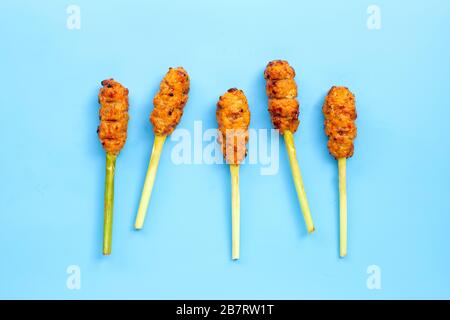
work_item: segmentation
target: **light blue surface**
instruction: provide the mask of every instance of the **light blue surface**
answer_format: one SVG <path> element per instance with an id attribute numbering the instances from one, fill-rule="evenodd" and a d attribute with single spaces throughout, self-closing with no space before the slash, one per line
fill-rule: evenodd
<path id="1" fill-rule="evenodd" d="M 398 1 L 229 1 L 23 1 L 1 0 L 0 5 L 0 109 L 0 257 L 0 298 L 292 298 L 450 298 L 450 152 L 449 133 L 450 43 L 450 1 Z M 292 181 L 283 142 L 280 146 L 280 169 L 277 175 L 261 176 L 258 164 L 241 167 L 241 260 L 233 263 L 230 258 L 230 188 L 228 167 L 216 165 L 174 165 L 169 158 L 175 142 L 168 140 L 163 152 L 145 229 L 137 233 L 132 228 L 153 139 L 148 118 L 159 83 L 169 66 L 184 66 L 191 76 L 191 95 L 179 128 L 193 130 L 195 120 L 202 120 L 204 128 L 215 128 L 215 102 L 226 89 L 236 86 L 245 90 L 252 113 L 251 128 L 271 128 L 262 74 L 268 60 L 285 58 L 296 68 L 301 106 L 301 125 L 295 137 L 300 164 L 317 232 L 307 237 Z M 98 121 L 97 93 L 103 78 L 114 77 L 130 89 L 130 119 L 127 143 L 117 161 L 113 254 L 108 258 L 101 255 L 103 212 L 104 154 L 95 132 Z M 355 155 L 348 163 L 349 257 L 338 259 L 337 163 L 328 155 L 320 108 L 327 90 L 334 84 L 349 86 L 356 95 L 358 113 Z M 367 29 L 367 7 L 374 3 L 381 8 L 382 30 Z M 66 29 L 67 5 L 81 6 L 81 30 Z M 380 266 L 382 290 L 369 290 L 366 285 L 368 265 Z M 81 267 L 81 290 L 69 290 L 66 286 L 68 265 Z"/>

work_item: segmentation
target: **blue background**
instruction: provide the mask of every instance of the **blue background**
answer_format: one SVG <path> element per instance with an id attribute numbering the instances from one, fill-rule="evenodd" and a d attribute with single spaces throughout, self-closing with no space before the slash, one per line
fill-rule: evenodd
<path id="1" fill-rule="evenodd" d="M 450 200 L 449 90 L 450 77 L 450 2 L 441 0 L 401 1 L 245 1 L 239 0 L 215 1 L 4 1 L 0 1 L 0 112 L 0 298 L 323 298 L 450 298 Z M 194 121 L 201 120 L 205 129 L 215 127 L 215 102 L 228 87 L 244 88 L 252 111 L 251 128 L 271 128 L 262 74 L 268 60 L 285 58 L 296 68 L 301 106 L 301 126 L 295 136 L 299 160 L 317 232 L 307 237 L 293 185 L 284 146 L 281 142 L 279 174 L 262 177 L 259 165 L 244 165 L 241 169 L 241 260 L 233 263 L 230 258 L 230 193 L 228 167 L 217 165 L 174 165 L 169 158 L 175 142 L 166 142 L 145 227 L 140 233 L 132 230 L 153 139 L 148 117 L 158 85 L 169 66 L 184 66 L 192 78 L 190 98 L 179 127 L 193 131 Z M 117 162 L 113 254 L 109 258 L 101 255 L 103 213 L 104 153 L 95 133 L 98 122 L 97 95 L 101 79 L 114 77 L 130 89 L 130 109 L 129 138 Z M 349 86 L 357 96 L 358 130 L 354 156 L 348 163 L 349 257 L 338 259 L 338 221 L 337 164 L 327 152 L 321 107 L 326 92 L 334 84 Z M 367 29 L 367 7 L 373 3 L 381 7 L 382 30 Z M 67 5 L 81 6 L 81 30 L 66 29 Z M 380 266 L 382 290 L 369 290 L 366 285 L 368 265 Z M 81 290 L 69 290 L 66 285 L 68 265 L 81 267 Z"/>

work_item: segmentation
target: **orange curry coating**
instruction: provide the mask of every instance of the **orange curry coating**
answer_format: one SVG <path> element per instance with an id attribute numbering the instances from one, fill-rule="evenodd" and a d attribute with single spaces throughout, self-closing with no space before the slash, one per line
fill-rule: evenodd
<path id="1" fill-rule="evenodd" d="M 339 87 L 333 86 L 330 90 L 325 100 L 323 107 L 323 112 L 325 119 L 325 134 L 329 137 L 328 146 L 329 151 L 336 159 L 343 158 L 348 158 L 352 156 L 354 151 L 353 141 L 356 137 L 357 133 L 357 129 L 355 123 L 357 116 L 355 105 L 355 96 L 345 87 Z"/>
<path id="2" fill-rule="evenodd" d="M 154 107 L 150 117 L 150 120 L 154 127 L 153 130 L 156 135 L 170 135 L 174 130 L 180 121 L 183 113 L 183 109 L 187 102 L 188 98 L 188 94 L 190 87 L 190 82 L 188 74 L 181 66 L 177 68 L 169 68 L 169 70 L 161 82 L 159 91 L 155 96 L 153 101 Z"/>
<path id="3" fill-rule="evenodd" d="M 279 130 L 282 135 L 287 129 L 293 133 L 297 130 L 299 123 L 298 117 L 299 115 L 299 103 L 297 99 L 297 86 L 294 79 L 295 75 L 295 70 L 291 67 L 287 61 L 280 60 L 276 60 L 268 63 L 264 73 L 264 76 L 266 80 L 266 93 L 269 99 L 269 110 L 274 127 Z"/>
<path id="4" fill-rule="evenodd" d="M 112 79 L 108 79 L 101 82 L 103 86 L 100 90 L 98 97 L 101 106 L 99 111 L 100 123 L 97 130 L 98 135 L 105 151 L 108 153 L 117 155 L 124 146 L 127 136 L 127 129 L 129 116 L 128 113 L 128 89 L 123 86 L 119 83 Z"/>
<path id="5" fill-rule="evenodd" d="M 235 88 L 232 88 L 219 98 L 217 105 L 216 116 L 219 127 L 219 133 L 218 140 L 222 147 L 222 151 L 225 159 L 228 164 L 238 164 L 244 160 L 247 154 L 246 143 L 248 142 L 249 136 L 248 129 L 250 121 L 250 113 L 247 99 L 243 91 Z"/>

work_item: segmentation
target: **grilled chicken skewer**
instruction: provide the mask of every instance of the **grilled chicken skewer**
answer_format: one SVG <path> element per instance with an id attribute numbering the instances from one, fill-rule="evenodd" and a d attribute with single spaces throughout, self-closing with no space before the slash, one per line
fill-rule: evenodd
<path id="1" fill-rule="evenodd" d="M 182 67 L 170 68 L 160 84 L 160 89 L 153 99 L 154 108 L 149 119 L 153 125 L 153 129 L 155 136 L 154 143 L 141 197 L 135 224 L 135 229 L 142 229 L 145 220 L 160 158 L 163 147 L 166 137 L 172 133 L 180 121 L 183 114 L 183 110 L 187 102 L 190 85 L 189 77 L 186 71 Z"/>
<path id="2" fill-rule="evenodd" d="M 104 225 L 103 248 L 103 255 L 111 255 L 113 215 L 114 193 L 114 179 L 116 158 L 123 147 L 127 137 L 127 129 L 129 116 L 128 113 L 128 89 L 112 79 L 102 81 L 102 87 L 100 90 L 98 98 L 101 106 L 99 111 L 100 123 L 97 130 L 98 135 L 102 145 L 106 153 L 106 171 L 105 184 L 104 207 Z"/>
<path id="3" fill-rule="evenodd" d="M 329 139 L 327 146 L 331 155 L 338 161 L 339 188 L 340 210 L 340 257 L 345 257 L 347 254 L 347 204 L 346 181 L 346 159 L 352 156 L 354 152 L 353 140 L 356 138 L 357 130 L 355 123 L 357 116 L 355 104 L 355 96 L 345 87 L 338 87 L 334 86 L 330 90 L 325 100 L 323 107 L 323 112 L 325 119 L 325 132 Z"/>
<path id="4" fill-rule="evenodd" d="M 219 128 L 218 137 L 218 141 L 222 146 L 222 150 L 225 160 L 230 166 L 232 192 L 232 259 L 235 260 L 239 259 L 240 253 L 240 207 L 239 184 L 239 165 L 245 158 L 247 154 L 246 145 L 249 139 L 248 128 L 250 121 L 250 113 L 247 100 L 242 90 L 232 88 L 219 98 L 217 105 L 216 116 Z"/>
<path id="5" fill-rule="evenodd" d="M 291 67 L 287 61 L 280 60 L 276 60 L 268 63 L 264 73 L 266 81 L 266 93 L 268 97 L 269 110 L 273 126 L 283 135 L 289 158 L 294 183 L 308 233 L 312 233 L 315 229 L 311 215 L 301 174 L 297 159 L 293 133 L 295 133 L 299 125 L 299 103 L 297 99 L 297 86 L 294 79 L 295 75 L 295 70 Z"/>

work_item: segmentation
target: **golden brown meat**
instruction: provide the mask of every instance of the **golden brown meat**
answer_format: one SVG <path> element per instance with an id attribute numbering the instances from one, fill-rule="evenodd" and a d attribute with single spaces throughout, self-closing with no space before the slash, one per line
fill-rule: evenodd
<path id="1" fill-rule="evenodd" d="M 244 160 L 247 154 L 246 145 L 249 137 L 248 130 L 250 119 L 250 113 L 246 97 L 243 91 L 233 88 L 228 90 L 225 94 L 221 96 L 217 104 L 216 116 L 219 127 L 219 133 L 218 140 L 222 146 L 222 151 L 225 159 L 228 164 L 238 164 Z"/>
<path id="2" fill-rule="evenodd" d="M 264 73 L 264 76 L 266 80 L 266 93 L 269 99 L 269 110 L 274 127 L 279 130 L 282 135 L 287 129 L 293 133 L 297 130 L 299 123 L 298 117 L 299 115 L 299 104 L 297 98 L 297 86 L 294 79 L 295 75 L 295 70 L 291 67 L 287 61 L 280 60 L 276 60 L 268 63 Z"/>
<path id="3" fill-rule="evenodd" d="M 334 86 L 330 90 L 325 100 L 323 107 L 323 112 L 325 119 L 325 134 L 329 137 L 328 146 L 329 151 L 336 159 L 343 158 L 348 158 L 352 156 L 354 151 L 353 141 L 356 137 L 357 133 L 357 129 L 355 123 L 357 116 L 355 105 L 355 96 L 345 87 L 338 87 Z"/>
<path id="4" fill-rule="evenodd" d="M 127 138 L 128 112 L 128 89 L 124 87 L 119 83 L 112 79 L 101 81 L 103 86 L 100 90 L 98 98 L 101 106 L 99 112 L 100 120 L 100 124 L 97 129 L 98 135 L 105 151 L 111 154 L 117 155 L 123 147 Z"/>
<path id="5" fill-rule="evenodd" d="M 154 133 L 157 135 L 170 135 L 174 130 L 180 121 L 183 113 L 183 109 L 187 102 L 190 83 L 188 74 L 183 68 L 179 67 L 177 68 L 169 68 L 169 70 L 161 82 L 159 91 L 153 99 L 154 107 L 150 117 L 150 120 L 154 127 Z"/>

